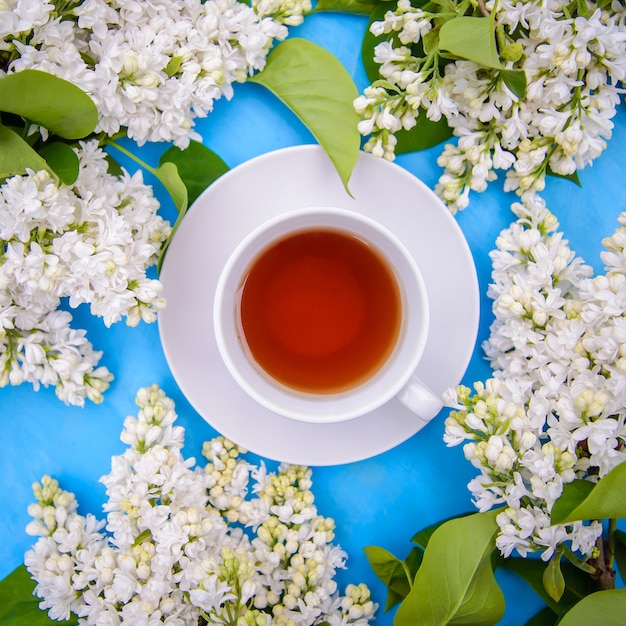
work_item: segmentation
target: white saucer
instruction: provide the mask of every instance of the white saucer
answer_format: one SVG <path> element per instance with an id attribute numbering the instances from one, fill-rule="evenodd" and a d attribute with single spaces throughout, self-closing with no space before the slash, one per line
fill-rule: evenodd
<path id="1" fill-rule="evenodd" d="M 280 150 L 257 157 L 225 173 L 196 200 L 181 224 L 167 252 L 161 274 L 167 306 L 159 315 L 159 330 L 166 358 L 181 390 L 198 413 L 220 433 L 256 454 L 288 463 L 311 465 L 333 465 L 357 461 L 384 452 L 413 436 L 424 424 L 395 399 L 363 417 L 338 423 L 310 424 L 282 417 L 256 404 L 232 379 L 220 357 L 213 332 L 212 306 L 217 279 L 232 249 L 253 228 L 278 213 L 305 206 L 325 205 L 356 210 L 379 221 L 402 240 L 418 263 L 429 291 L 431 310 L 431 332 L 417 375 L 438 394 L 460 382 L 474 349 L 479 319 L 479 290 L 473 258 L 458 223 L 429 188 L 402 167 L 362 152 L 349 184 L 354 199 L 347 194 L 326 153 L 317 145 L 304 145 Z"/>

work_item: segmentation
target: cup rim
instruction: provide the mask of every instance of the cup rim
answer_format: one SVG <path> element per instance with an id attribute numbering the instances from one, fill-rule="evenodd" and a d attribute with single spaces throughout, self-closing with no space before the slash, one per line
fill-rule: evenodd
<path id="1" fill-rule="evenodd" d="M 250 231 L 237 245 L 229 256 L 220 274 L 215 291 L 213 317 L 214 335 L 220 355 L 228 371 L 242 389 L 259 404 L 279 415 L 302 422 L 321 423 L 341 422 L 369 413 L 390 400 L 400 392 L 414 373 L 424 351 L 429 328 L 429 307 L 427 291 L 422 275 L 414 258 L 399 238 L 387 228 L 372 218 L 350 209 L 316 205 L 286 211 L 270 218 Z M 356 228 L 327 223 L 329 219 L 359 224 L 358 234 L 370 242 L 386 260 L 393 270 L 402 294 L 403 317 L 402 326 L 393 351 L 381 368 L 364 382 L 348 390 L 335 393 L 319 394 L 294 390 L 276 381 L 248 356 L 237 335 L 234 295 L 241 283 L 241 277 L 257 255 L 273 241 L 290 233 L 313 227 L 330 227 L 354 233 Z M 244 355 L 245 363 L 230 354 L 235 338 L 238 352 Z M 299 220 L 318 220 L 324 215 L 326 222 L 295 223 Z M 402 272 L 410 271 L 411 278 L 400 274 L 398 263 L 403 263 Z M 361 233 L 364 228 L 378 240 L 371 242 L 372 236 Z M 408 300 L 415 293 L 420 294 L 415 303 Z M 407 345 L 407 340 L 416 339 L 413 349 Z M 401 355 L 404 360 L 404 366 L 395 365 Z M 393 260 L 387 252 L 388 248 L 396 252 Z M 411 294 L 404 293 L 410 281 Z M 363 398 L 357 406 L 355 400 L 358 396 Z M 364 391 L 379 387 L 378 392 Z M 272 398 L 266 393 L 262 390 L 271 390 Z M 385 250 L 381 249 L 380 242 L 385 242 Z M 420 310 L 409 315 L 409 310 L 416 309 Z"/>

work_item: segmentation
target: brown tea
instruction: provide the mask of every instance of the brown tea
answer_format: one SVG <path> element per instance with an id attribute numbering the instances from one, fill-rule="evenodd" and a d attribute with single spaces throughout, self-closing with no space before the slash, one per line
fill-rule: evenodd
<path id="1" fill-rule="evenodd" d="M 253 260 L 242 281 L 239 317 L 246 343 L 253 359 L 273 379 L 295 390 L 316 393 L 336 393 L 354 388 L 374 375 L 383 365 L 393 351 L 401 329 L 402 315 L 401 294 L 392 269 L 384 258 L 367 242 L 345 231 L 326 228 L 297 231 L 273 242 Z"/>

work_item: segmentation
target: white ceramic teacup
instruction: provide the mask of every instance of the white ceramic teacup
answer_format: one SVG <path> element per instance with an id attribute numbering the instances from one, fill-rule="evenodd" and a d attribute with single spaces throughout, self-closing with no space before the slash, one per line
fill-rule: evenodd
<path id="1" fill-rule="evenodd" d="M 301 421 L 319 423 L 338 422 L 367 414 L 396 396 L 422 420 L 429 421 L 442 409 L 442 400 L 418 379 L 415 373 L 423 353 L 429 331 L 429 308 L 427 291 L 420 271 L 413 257 L 395 235 L 376 221 L 354 211 L 329 207 L 307 207 L 280 214 L 257 227 L 242 240 L 228 259 L 217 284 L 214 305 L 214 331 L 220 354 L 229 372 L 245 392 L 260 404 L 278 414 Z M 391 354 L 374 375 L 351 389 L 335 393 L 317 393 L 297 391 L 276 381 L 256 363 L 247 346 L 239 314 L 242 287 L 249 267 L 268 246 L 294 232 L 320 228 L 349 233 L 372 246 L 391 268 L 400 291 L 401 305 L 401 323 L 399 333 Z"/>

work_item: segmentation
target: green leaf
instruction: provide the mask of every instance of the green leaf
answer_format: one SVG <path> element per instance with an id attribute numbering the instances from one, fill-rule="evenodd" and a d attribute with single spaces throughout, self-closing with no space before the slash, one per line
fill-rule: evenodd
<path id="1" fill-rule="evenodd" d="M 476 514 L 473 512 L 466 512 L 439 521 L 419 531 L 412 537 L 411 542 L 425 549 L 427 546 L 430 539 L 435 531 L 445 523 L 452 520 L 470 516 Z"/>
<path id="2" fill-rule="evenodd" d="M 575 171 L 571 174 L 558 174 L 553 171 L 549 166 L 546 171 L 548 175 L 563 179 L 568 180 L 576 184 L 577 186 L 582 187 L 582 184 L 579 176 L 578 171 Z"/>
<path id="3" fill-rule="evenodd" d="M 486 17 L 458 16 L 444 23 L 441 28 L 439 36 L 439 48 L 447 51 L 459 58 L 470 60 L 482 65 L 493 68 L 501 68 L 501 63 L 497 51 L 494 24 L 492 18 Z"/>
<path id="4" fill-rule="evenodd" d="M 369 15 L 379 3 L 366 0 L 318 0 L 318 1 L 315 7 L 315 12 L 338 12 L 354 14 L 362 14 Z"/>
<path id="5" fill-rule="evenodd" d="M 594 624 L 605 626 L 623 626 L 626 613 L 626 589 L 612 589 L 596 592 L 586 597 L 568 611 L 559 622 L 559 626 L 587 626 Z"/>
<path id="6" fill-rule="evenodd" d="M 307 127 L 332 161 L 348 193 L 348 182 L 359 155 L 360 137 L 357 126 L 359 119 L 352 104 L 359 93 L 351 77 L 338 59 L 325 49 L 304 39 L 294 38 L 281 43 L 269 54 L 265 70 L 248 79 L 265 87 L 283 102 Z"/>
<path id="7" fill-rule="evenodd" d="M 589 8 L 586 3 L 585 0 L 577 0 L 577 11 L 580 16 L 587 18 L 589 17 Z"/>
<path id="8" fill-rule="evenodd" d="M 404 568 L 402 561 L 388 551 L 383 548 L 375 546 L 365 546 L 364 551 L 369 563 L 377 577 L 387 586 L 388 590 L 385 611 L 387 611 L 405 598 L 410 590 L 411 583 Z"/>
<path id="9" fill-rule="evenodd" d="M 432 534 L 410 592 L 397 611 L 395 626 L 414 626 L 419 623 L 434 626 L 449 624 L 494 624 L 503 616 L 505 603 L 503 595 L 494 577 L 490 562 L 490 558 L 495 546 L 494 540 L 498 529 L 495 519 L 500 510 L 479 513 L 446 522 Z"/>
<path id="10" fill-rule="evenodd" d="M 169 78 L 174 75 L 178 72 L 183 60 L 183 56 L 175 56 L 171 57 L 165 69 L 165 72 Z"/>
<path id="11" fill-rule="evenodd" d="M 133 542 L 132 547 L 136 547 L 142 544 L 144 541 L 152 536 L 152 531 L 148 528 L 139 533 Z"/>
<path id="12" fill-rule="evenodd" d="M 410 590 L 412 582 L 422 561 L 423 550 L 416 547 L 412 549 L 404 562 L 385 549 L 375 546 L 365 546 L 364 551 L 370 565 L 377 576 L 388 588 L 385 611 L 390 609 L 405 598 Z"/>
<path id="13" fill-rule="evenodd" d="M 559 523 L 556 520 L 566 515 L 588 497 L 593 490 L 595 483 L 581 479 L 576 479 L 572 482 L 565 484 L 561 495 L 554 504 L 551 514 L 551 520 L 553 524 Z"/>
<path id="14" fill-rule="evenodd" d="M 385 13 L 390 9 L 386 3 L 382 2 L 372 11 L 362 42 L 361 51 L 361 55 L 365 71 L 371 84 L 380 78 L 379 69 L 380 65 L 374 61 L 374 49 L 379 43 L 388 39 L 391 35 L 384 35 L 376 36 L 370 32 L 370 27 L 374 22 L 383 20 Z"/>
<path id="15" fill-rule="evenodd" d="M 111 155 L 107 153 L 105 157 L 108 164 L 107 172 L 112 175 L 116 176 L 120 176 L 123 174 L 123 170 L 117 160 L 114 159 Z"/>
<path id="16" fill-rule="evenodd" d="M 526 76 L 524 70 L 504 69 L 500 69 L 500 75 L 504 82 L 510 90 L 519 100 L 525 99 L 527 83 Z"/>
<path id="17" fill-rule="evenodd" d="M 415 127 L 408 131 L 402 129 L 395 134 L 397 141 L 395 152 L 397 154 L 401 154 L 428 149 L 450 138 L 453 134 L 452 128 L 448 124 L 446 118 L 442 116 L 440 120 L 434 122 L 427 118 L 425 114 L 421 114 L 417 119 L 417 123 Z"/>
<path id="18" fill-rule="evenodd" d="M 162 247 L 161 254 L 157 266 L 158 271 L 160 271 L 165 254 L 170 243 L 188 208 L 188 194 L 187 189 L 179 174 L 175 163 L 167 161 L 160 164 L 158 168 L 154 168 L 138 158 L 132 152 L 121 145 L 113 141 L 109 141 L 108 145 L 113 147 L 132 159 L 149 172 L 153 174 L 163 185 L 170 196 L 178 212 L 178 215 L 167 240 Z"/>
<path id="19" fill-rule="evenodd" d="M 626 580 L 626 533 L 620 530 L 614 530 L 614 542 L 615 540 L 614 551 L 615 561 L 622 577 L 622 579 Z"/>
<path id="20" fill-rule="evenodd" d="M 36 584 L 31 578 L 25 566 L 21 565 L 0 582 L 0 623 L 4 626 L 48 626 L 55 624 L 65 626 L 75 626 L 78 622 L 77 618 L 64 621 L 54 621 L 49 618 L 47 612 L 39 609 L 39 599 L 33 595 Z"/>
<path id="21" fill-rule="evenodd" d="M 190 206 L 206 188 L 229 169 L 228 165 L 216 154 L 202 144 L 192 140 L 186 149 L 182 150 L 174 146 L 170 148 L 161 156 L 160 163 L 170 162 L 176 165 L 180 177 L 185 185 L 188 195 L 188 202 Z"/>
<path id="22" fill-rule="evenodd" d="M 80 162 L 78 156 L 70 146 L 62 142 L 54 142 L 44 145 L 40 152 L 40 154 L 58 177 L 61 182 L 67 185 L 72 185 L 76 180 L 78 176 L 80 167 Z"/>
<path id="23" fill-rule="evenodd" d="M 180 218 L 186 211 L 188 207 L 188 199 L 187 190 L 178 172 L 177 166 L 171 162 L 165 162 L 155 169 L 150 167 L 150 170 L 162 183 L 170 195 L 178 212 Z"/>
<path id="24" fill-rule="evenodd" d="M 556 551 L 548 563 L 544 571 L 542 578 L 543 585 L 547 593 L 555 602 L 559 602 L 564 593 L 565 585 L 565 581 L 560 567 L 561 559 L 561 551 Z"/>
<path id="25" fill-rule="evenodd" d="M 27 168 L 37 171 L 42 170 L 50 170 L 45 160 L 25 141 L 16 133 L 7 127 L 0 125 L 0 180 L 18 174 L 24 174 Z"/>
<path id="26" fill-rule="evenodd" d="M 16 114 L 30 121 L 43 126 L 62 138 L 71 139 L 82 138 L 93 132 L 98 120 L 98 113 L 95 104 L 87 94 L 70 82 L 42 71 L 34 70 L 24 70 L 19 72 L 8 74 L 0 78 L 0 110 Z"/>
<path id="27" fill-rule="evenodd" d="M 439 50 L 439 34 L 441 26 L 435 26 L 429 31 L 424 35 L 422 36 L 421 40 L 424 51 L 427 54 L 433 54 Z"/>
<path id="28" fill-rule="evenodd" d="M 422 563 L 423 559 L 424 550 L 418 546 L 412 548 L 409 554 L 404 561 L 407 568 L 411 576 L 411 580 L 413 580 Z"/>
<path id="29" fill-rule="evenodd" d="M 558 620 L 558 615 L 553 612 L 550 608 L 546 607 L 542 609 L 527 621 L 524 626 L 555 626 Z"/>
<path id="30" fill-rule="evenodd" d="M 526 581 L 556 615 L 563 613 L 586 596 L 598 590 L 597 583 L 587 574 L 567 561 L 561 562 L 561 569 L 565 582 L 565 589 L 560 599 L 557 603 L 547 592 L 544 586 L 543 578 L 548 564 L 537 558 L 525 558 L 511 557 L 502 560 L 500 566 L 515 573 Z"/>
<path id="31" fill-rule="evenodd" d="M 563 493 L 554 504 L 551 513 L 551 524 L 562 524 L 580 520 L 603 519 L 616 519 L 626 517 L 626 461 L 614 468 L 594 485 L 591 489 L 579 483 L 588 481 L 577 480 L 564 485 Z"/>
<path id="32" fill-rule="evenodd" d="M 152 173 L 160 180 L 167 190 L 171 197 L 178 212 L 177 218 L 172 228 L 169 236 L 162 248 L 160 256 L 157 265 L 157 270 L 160 272 L 167 249 L 188 208 L 188 197 L 186 187 L 178 173 L 177 166 L 171 162 L 165 162 L 155 169 L 152 169 Z"/>

